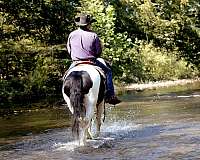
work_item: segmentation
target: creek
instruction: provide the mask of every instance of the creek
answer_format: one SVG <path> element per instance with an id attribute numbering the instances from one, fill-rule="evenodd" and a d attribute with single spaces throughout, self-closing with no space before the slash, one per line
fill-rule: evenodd
<path id="1" fill-rule="evenodd" d="M 13 114 L 0 117 L 0 159 L 3 160 L 55 160 L 100 160 L 105 159 L 122 160 L 173 160 L 177 159 L 186 160 L 190 159 L 195 160 L 200 158 L 200 83 L 195 83 L 180 86 L 148 90 L 140 92 L 132 90 L 123 90 L 118 92 L 123 102 L 115 107 L 106 105 L 106 118 L 104 124 L 102 125 L 100 138 L 92 140 L 88 140 L 86 147 L 78 147 L 71 134 L 71 114 L 63 103 L 55 103 L 50 106 L 45 107 L 41 107 L 45 102 L 32 103 L 30 109 L 16 109 Z M 58 101 L 63 101 L 59 99 Z"/>

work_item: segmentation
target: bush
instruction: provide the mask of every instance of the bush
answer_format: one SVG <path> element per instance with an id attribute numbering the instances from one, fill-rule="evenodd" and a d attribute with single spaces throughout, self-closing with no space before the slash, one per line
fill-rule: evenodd
<path id="1" fill-rule="evenodd" d="M 170 53 L 164 48 L 155 47 L 152 42 L 148 43 L 144 41 L 138 41 L 138 46 L 140 54 L 141 54 L 142 60 L 141 60 L 143 68 L 144 76 L 145 77 L 143 81 L 152 81 L 169 80 L 173 80 L 185 78 L 194 78 L 198 73 L 198 71 L 194 69 L 193 70 L 191 65 L 187 66 L 187 62 L 181 59 L 178 60 L 176 56 L 175 57 L 176 53 Z"/>

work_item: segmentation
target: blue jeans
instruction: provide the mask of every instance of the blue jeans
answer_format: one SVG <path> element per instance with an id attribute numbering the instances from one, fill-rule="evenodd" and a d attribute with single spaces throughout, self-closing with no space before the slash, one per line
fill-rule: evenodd
<path id="1" fill-rule="evenodd" d="M 94 62 L 92 63 L 95 65 L 101 68 L 102 68 L 102 69 L 104 72 L 106 76 L 106 98 L 108 98 L 116 94 L 114 92 L 114 87 L 112 79 L 112 71 L 109 67 L 105 65 L 101 62 L 96 59 L 94 59 L 90 61 Z M 73 62 L 70 66 L 68 70 L 74 67 L 77 63 L 78 62 L 74 61 Z"/>

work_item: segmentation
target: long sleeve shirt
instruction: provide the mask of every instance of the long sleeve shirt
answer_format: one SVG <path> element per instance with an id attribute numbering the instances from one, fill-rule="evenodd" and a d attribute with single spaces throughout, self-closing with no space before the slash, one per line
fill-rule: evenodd
<path id="1" fill-rule="evenodd" d="M 68 52 L 73 60 L 84 60 L 88 59 L 97 58 L 99 57 L 102 51 L 102 49 L 100 41 L 96 33 L 89 31 L 83 30 L 79 28 L 79 29 L 76 30 L 70 33 L 68 39 L 67 44 L 67 48 Z"/>

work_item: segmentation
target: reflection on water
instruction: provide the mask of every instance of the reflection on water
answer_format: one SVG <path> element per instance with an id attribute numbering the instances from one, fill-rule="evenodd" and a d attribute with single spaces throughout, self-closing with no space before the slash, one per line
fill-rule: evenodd
<path id="1" fill-rule="evenodd" d="M 179 159 L 184 160 L 193 159 L 191 160 L 199 159 L 200 151 L 200 85 L 198 85 L 146 91 L 138 93 L 134 91 L 123 92 L 121 96 L 123 102 L 119 105 L 115 107 L 107 106 L 106 120 L 102 127 L 101 135 L 98 139 L 88 140 L 87 146 L 83 147 L 78 147 L 77 142 L 73 141 L 71 134 L 71 129 L 68 127 L 70 123 L 70 115 L 62 107 L 49 110 L 41 110 L 32 114 L 27 113 L 12 117 L 9 120 L 1 119 L 1 124 L 7 123 L 1 126 L 0 131 L 1 138 L 0 153 L 1 160 L 21 160 L 40 159 L 44 160 L 48 159 L 71 160 L 88 160 L 117 159 L 130 160 L 134 159 L 139 160 L 153 160 L 157 159 L 162 160 L 170 160 Z M 9 136 L 1 130 L 10 130 L 13 123 L 15 123 L 12 133 L 23 128 L 31 127 L 27 130 L 31 133 L 16 137 Z M 44 125 L 48 128 L 56 128 L 43 132 L 34 132 L 32 131 L 40 126 Z M 41 131 L 43 128 L 39 127 Z M 65 127 L 60 128 L 59 126 Z"/>

